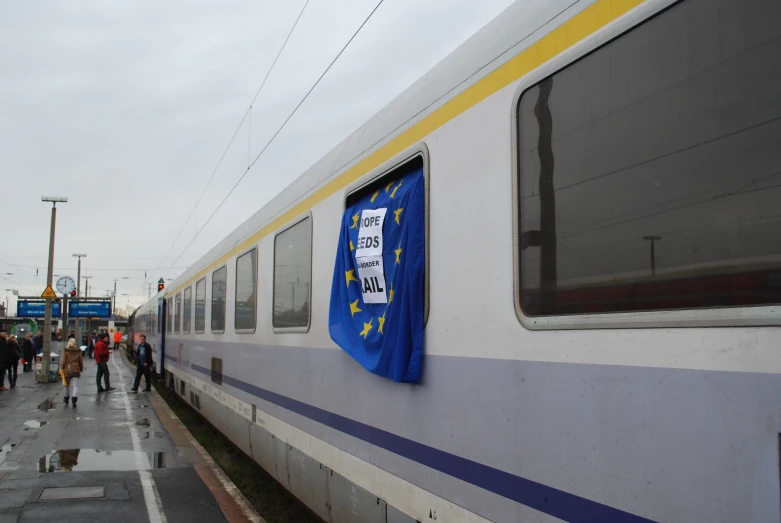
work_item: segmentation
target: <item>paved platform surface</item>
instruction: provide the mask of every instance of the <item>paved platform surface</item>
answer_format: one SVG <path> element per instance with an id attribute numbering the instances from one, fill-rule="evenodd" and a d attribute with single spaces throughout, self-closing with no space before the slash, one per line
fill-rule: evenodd
<path id="1" fill-rule="evenodd" d="M 153 523 L 259 521 L 236 506 L 232 484 L 210 465 L 210 461 L 156 393 L 130 393 L 135 372 L 115 352 L 109 364 L 113 393 L 97 393 L 95 360 L 85 360 L 85 371 L 81 376 L 77 408 L 65 407 L 63 383 L 36 384 L 33 372 L 19 374 L 17 388 L 0 393 L 0 523 L 88 522 L 135 523 L 149 521 Z"/>

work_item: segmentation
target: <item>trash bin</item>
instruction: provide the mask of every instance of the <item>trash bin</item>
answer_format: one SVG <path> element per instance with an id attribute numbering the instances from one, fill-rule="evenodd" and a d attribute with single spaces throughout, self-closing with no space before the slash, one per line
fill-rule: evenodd
<path id="1" fill-rule="evenodd" d="M 43 353 L 35 355 L 35 363 L 36 381 L 40 383 L 48 381 L 49 383 L 58 381 L 59 377 L 59 361 L 60 355 L 56 351 L 62 345 L 62 342 L 52 342 L 50 357 L 49 373 L 48 380 L 43 379 L 41 375 L 43 371 Z"/>

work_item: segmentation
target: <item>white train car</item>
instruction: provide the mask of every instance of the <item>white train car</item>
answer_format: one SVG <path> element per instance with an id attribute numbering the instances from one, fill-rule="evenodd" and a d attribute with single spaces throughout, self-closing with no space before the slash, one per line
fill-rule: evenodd
<path id="1" fill-rule="evenodd" d="M 147 315 L 166 311 L 164 368 L 187 401 L 321 517 L 327 521 L 676 522 L 778 522 L 780 517 L 781 349 L 781 3 L 777 0 L 549 0 L 514 4 L 306 172 L 144 307 Z M 368 184 L 394 179 L 411 166 L 424 168 L 426 182 L 427 300 L 423 377 L 418 384 L 400 384 L 367 372 L 330 339 L 328 322 L 333 268 L 342 217 L 348 201 L 365 193 Z"/>

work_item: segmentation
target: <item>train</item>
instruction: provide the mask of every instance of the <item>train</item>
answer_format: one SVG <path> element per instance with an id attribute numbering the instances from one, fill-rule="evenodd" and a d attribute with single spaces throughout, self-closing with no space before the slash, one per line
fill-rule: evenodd
<path id="1" fill-rule="evenodd" d="M 155 349 L 155 365 L 186 402 L 326 522 L 778 522 L 781 517 L 781 214 L 781 3 L 776 0 L 518 0 L 328 153 L 170 284 L 135 311 L 130 321 L 130 344 L 144 332 Z M 414 318 L 424 324 L 421 377 L 408 383 L 371 373 L 334 341 L 329 320 L 335 266 L 347 208 L 379 187 L 389 187 L 412 169 L 424 174 L 425 276 L 415 294 L 426 304 Z"/>

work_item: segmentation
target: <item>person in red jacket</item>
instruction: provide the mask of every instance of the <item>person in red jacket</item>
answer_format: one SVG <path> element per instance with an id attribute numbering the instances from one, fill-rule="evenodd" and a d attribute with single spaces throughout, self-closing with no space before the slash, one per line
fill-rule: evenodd
<path id="1" fill-rule="evenodd" d="M 98 341 L 95 346 L 95 357 L 98 365 L 97 378 L 97 382 L 98 392 L 105 392 L 115 390 L 115 388 L 111 387 L 109 381 L 110 375 L 108 367 L 108 363 L 110 355 L 109 349 L 107 344 L 108 338 L 108 334 L 101 334 Z M 105 383 L 105 389 L 101 385 L 101 378 L 103 378 Z"/>

